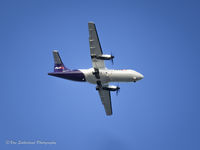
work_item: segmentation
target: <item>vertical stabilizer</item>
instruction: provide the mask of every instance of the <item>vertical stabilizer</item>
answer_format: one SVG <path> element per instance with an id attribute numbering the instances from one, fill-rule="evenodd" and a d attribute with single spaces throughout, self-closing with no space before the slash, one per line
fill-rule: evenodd
<path id="1" fill-rule="evenodd" d="M 54 63 L 54 72 L 62 72 L 66 70 L 70 70 L 69 69 L 65 67 L 63 63 L 57 50 L 55 50 L 53 51 Z"/>

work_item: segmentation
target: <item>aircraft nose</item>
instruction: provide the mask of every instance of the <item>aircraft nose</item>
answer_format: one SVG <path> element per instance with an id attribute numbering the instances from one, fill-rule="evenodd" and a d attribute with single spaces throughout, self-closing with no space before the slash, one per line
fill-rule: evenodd
<path id="1" fill-rule="evenodd" d="M 140 73 L 140 78 L 143 79 L 145 77 L 141 74 Z"/>
<path id="2" fill-rule="evenodd" d="M 140 73 L 137 74 L 137 79 L 140 80 L 144 78 L 144 76 Z"/>

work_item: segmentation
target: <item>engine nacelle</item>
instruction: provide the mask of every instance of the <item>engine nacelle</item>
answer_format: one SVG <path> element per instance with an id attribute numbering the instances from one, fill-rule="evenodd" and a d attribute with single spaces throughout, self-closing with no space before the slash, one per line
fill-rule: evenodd
<path id="1" fill-rule="evenodd" d="M 91 54 L 91 58 L 94 58 L 104 60 L 111 60 L 115 57 L 112 55 L 105 54 L 101 55 L 97 55 L 93 54 L 92 56 Z"/>
<path id="2" fill-rule="evenodd" d="M 118 91 L 120 88 L 121 87 L 110 85 L 108 86 L 103 86 L 102 88 L 103 90 L 114 91 Z M 99 90 L 100 89 L 98 85 L 96 88 L 96 90 Z"/>

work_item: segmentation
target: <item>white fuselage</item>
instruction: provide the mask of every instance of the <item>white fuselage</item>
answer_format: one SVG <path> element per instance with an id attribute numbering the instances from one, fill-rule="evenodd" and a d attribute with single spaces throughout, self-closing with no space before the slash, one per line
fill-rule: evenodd
<path id="1" fill-rule="evenodd" d="M 95 84 L 99 81 L 103 84 L 111 82 L 135 82 L 143 78 L 143 75 L 133 70 L 128 69 L 118 70 L 103 69 L 99 69 L 99 78 L 100 76 L 99 80 L 94 74 L 95 71 L 94 68 L 89 68 L 91 69 L 78 69 L 85 75 L 86 81 L 90 83 Z"/>

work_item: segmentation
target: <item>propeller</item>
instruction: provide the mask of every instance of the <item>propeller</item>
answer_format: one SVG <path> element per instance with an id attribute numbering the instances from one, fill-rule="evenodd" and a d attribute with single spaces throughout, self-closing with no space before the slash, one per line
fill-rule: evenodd
<path id="1" fill-rule="evenodd" d="M 117 97 L 120 91 L 119 83 L 118 82 L 116 93 L 116 95 Z"/>
<path id="2" fill-rule="evenodd" d="M 113 62 L 114 56 L 112 55 L 112 51 L 111 54 L 111 60 L 113 66 L 114 64 L 114 60 Z"/>
<path id="3" fill-rule="evenodd" d="M 116 96 L 118 96 L 119 91 L 120 93 L 120 88 L 116 90 Z"/>

